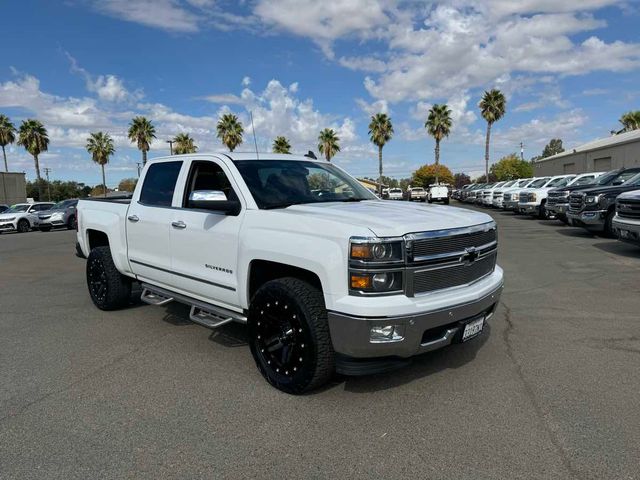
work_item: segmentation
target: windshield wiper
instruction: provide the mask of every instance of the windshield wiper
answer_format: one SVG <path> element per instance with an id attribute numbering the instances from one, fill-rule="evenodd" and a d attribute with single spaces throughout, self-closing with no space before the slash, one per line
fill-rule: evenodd
<path id="1" fill-rule="evenodd" d="M 286 208 L 290 206 L 304 204 L 310 203 L 314 203 L 315 202 L 297 201 L 295 202 L 288 202 L 279 204 L 269 205 L 262 208 L 265 209 L 275 209 Z"/>

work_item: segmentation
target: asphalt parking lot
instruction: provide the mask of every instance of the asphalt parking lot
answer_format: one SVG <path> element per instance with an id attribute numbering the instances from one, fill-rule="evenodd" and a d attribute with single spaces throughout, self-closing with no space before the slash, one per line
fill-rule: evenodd
<path id="1" fill-rule="evenodd" d="M 157 307 L 139 305 L 117 312 L 100 312 L 92 305 L 84 281 L 84 261 L 74 257 L 74 231 L 0 235 L 0 479 L 177 478 L 246 478 L 615 479 L 640 479 L 640 296 L 638 292 L 640 248 L 587 234 L 583 230 L 489 210 L 499 224 L 500 246 L 499 262 L 506 272 L 506 286 L 500 307 L 487 331 L 474 341 L 422 356 L 407 368 L 377 377 L 339 378 L 324 389 L 302 397 L 289 396 L 270 387 L 258 373 L 244 340 L 244 327 L 232 324 L 214 332 L 188 322 L 187 308 L 176 305 Z"/>

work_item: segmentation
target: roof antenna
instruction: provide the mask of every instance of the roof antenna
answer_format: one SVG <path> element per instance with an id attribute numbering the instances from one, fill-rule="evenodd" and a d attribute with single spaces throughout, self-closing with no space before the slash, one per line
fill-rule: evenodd
<path id="1" fill-rule="evenodd" d="M 255 148 L 257 160 L 259 160 L 259 156 L 257 142 L 254 125 L 252 111 L 249 111 L 250 115 L 252 129 L 253 133 Z"/>

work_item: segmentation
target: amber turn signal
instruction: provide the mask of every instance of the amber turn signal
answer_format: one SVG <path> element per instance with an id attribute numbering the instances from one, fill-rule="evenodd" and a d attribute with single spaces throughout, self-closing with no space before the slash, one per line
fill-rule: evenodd
<path id="1" fill-rule="evenodd" d="M 371 244 L 351 244 L 351 258 L 360 259 L 367 259 L 371 258 Z"/>
<path id="2" fill-rule="evenodd" d="M 371 288 L 372 284 L 371 275 L 359 275 L 351 274 L 351 289 L 367 289 Z"/>

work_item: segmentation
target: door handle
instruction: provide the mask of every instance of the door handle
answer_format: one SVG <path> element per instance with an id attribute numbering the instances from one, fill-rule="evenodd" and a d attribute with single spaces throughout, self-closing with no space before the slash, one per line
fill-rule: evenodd
<path id="1" fill-rule="evenodd" d="M 135 215 L 131 215 L 127 217 L 129 221 L 134 222 L 134 223 L 139 221 L 139 217 Z"/>
<path id="2" fill-rule="evenodd" d="M 175 221 L 171 223 L 172 227 L 173 227 L 177 229 L 185 229 L 187 225 L 182 221 Z"/>

